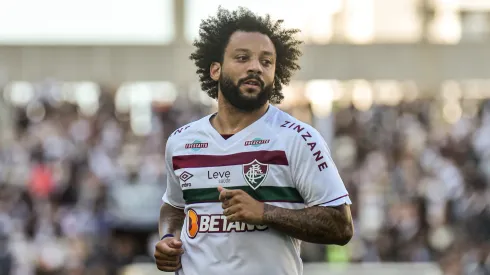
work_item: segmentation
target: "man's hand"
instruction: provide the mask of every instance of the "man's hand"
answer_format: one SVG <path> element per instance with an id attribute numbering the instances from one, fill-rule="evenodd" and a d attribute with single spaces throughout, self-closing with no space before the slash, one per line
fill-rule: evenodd
<path id="1" fill-rule="evenodd" d="M 178 239 L 174 237 L 167 237 L 160 241 L 156 244 L 154 256 L 156 260 L 157 268 L 162 271 L 171 272 L 176 271 L 181 268 L 180 256 L 184 253 L 182 246 L 182 242 Z"/>
<path id="2" fill-rule="evenodd" d="M 223 213 L 226 217 L 228 221 L 232 222 L 236 221 L 243 222 L 248 224 L 257 225 L 263 225 L 264 203 L 258 201 L 253 198 L 242 190 L 229 190 L 219 186 L 218 191 L 220 192 L 219 199 L 222 203 Z"/>

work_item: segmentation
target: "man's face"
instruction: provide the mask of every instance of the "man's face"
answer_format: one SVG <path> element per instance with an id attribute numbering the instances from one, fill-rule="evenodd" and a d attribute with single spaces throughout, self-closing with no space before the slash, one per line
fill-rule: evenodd
<path id="1" fill-rule="evenodd" d="M 267 103 L 270 98 L 272 91 L 275 72 L 275 65 L 276 55 L 274 46 L 269 37 L 263 34 L 255 32 L 244 32 L 240 31 L 234 33 L 230 38 L 228 45 L 225 50 L 223 61 L 219 77 L 219 87 L 224 98 L 232 105 L 239 110 L 247 112 L 255 111 Z"/>

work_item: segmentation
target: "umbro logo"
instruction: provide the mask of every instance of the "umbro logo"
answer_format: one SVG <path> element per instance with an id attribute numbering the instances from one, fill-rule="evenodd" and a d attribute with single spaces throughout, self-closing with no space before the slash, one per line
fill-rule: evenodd
<path id="1" fill-rule="evenodd" d="M 193 174 L 190 173 L 186 171 L 184 171 L 179 177 L 182 181 L 186 182 L 188 180 L 193 177 Z"/>
<path id="2" fill-rule="evenodd" d="M 191 187 L 193 185 L 189 182 L 187 182 L 189 179 L 193 177 L 193 174 L 190 173 L 186 171 L 184 171 L 179 177 L 180 180 L 184 182 L 181 186 L 183 188 L 187 187 Z"/>

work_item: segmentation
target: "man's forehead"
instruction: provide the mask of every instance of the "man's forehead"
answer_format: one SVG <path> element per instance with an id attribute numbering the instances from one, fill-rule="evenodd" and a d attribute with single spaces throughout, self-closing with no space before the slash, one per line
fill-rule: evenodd
<path id="1" fill-rule="evenodd" d="M 243 48 L 237 48 L 232 50 L 235 52 L 252 53 L 253 51 L 254 50 Z M 260 53 L 264 55 L 268 55 L 273 56 L 274 54 L 274 52 L 266 50 L 262 50 Z"/>
<path id="2" fill-rule="evenodd" d="M 231 36 L 227 47 L 229 51 L 238 52 L 245 52 L 249 53 L 254 52 L 259 52 L 263 54 L 270 55 L 275 55 L 275 49 L 273 43 L 267 35 L 257 32 L 248 32 L 238 31 Z"/>

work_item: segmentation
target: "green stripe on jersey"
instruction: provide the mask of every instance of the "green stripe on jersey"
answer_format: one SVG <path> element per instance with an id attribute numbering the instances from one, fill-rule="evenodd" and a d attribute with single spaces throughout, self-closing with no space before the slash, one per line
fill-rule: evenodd
<path id="1" fill-rule="evenodd" d="M 225 187 L 228 189 L 233 190 L 240 189 L 246 192 L 252 197 L 257 200 L 264 202 L 282 202 L 299 203 L 303 203 L 304 201 L 299 192 L 295 188 L 291 187 L 262 186 L 255 190 L 248 186 L 235 186 L 233 187 Z M 187 204 L 197 203 L 214 202 L 219 202 L 219 193 L 217 188 L 199 188 L 195 189 L 188 189 L 183 191 L 183 197 Z"/>

